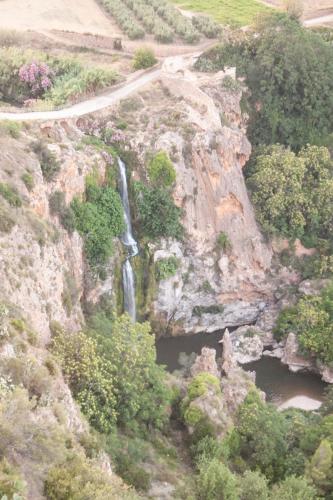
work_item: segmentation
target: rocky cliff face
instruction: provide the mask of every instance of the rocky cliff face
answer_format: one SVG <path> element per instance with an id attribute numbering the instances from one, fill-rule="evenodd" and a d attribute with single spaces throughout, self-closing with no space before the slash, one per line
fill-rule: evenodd
<path id="1" fill-rule="evenodd" d="M 186 232 L 185 242 L 181 244 L 165 240 L 160 247 L 155 247 L 155 260 L 174 255 L 180 260 L 181 265 L 176 275 L 160 283 L 154 307 L 154 311 L 173 334 L 217 330 L 225 327 L 253 323 L 271 298 L 271 287 L 266 276 L 271 264 L 272 251 L 264 241 L 256 223 L 243 178 L 242 168 L 249 157 L 251 148 L 245 134 L 245 128 L 240 108 L 241 91 L 227 89 L 226 81 L 230 83 L 231 77 L 221 73 L 214 76 L 202 76 L 187 71 L 183 73 L 167 74 L 149 95 L 140 94 L 140 116 L 144 116 L 151 101 L 158 103 L 143 130 L 138 121 L 138 129 L 132 140 L 134 147 L 144 156 L 145 151 L 163 149 L 168 151 L 177 171 L 177 178 L 174 196 L 176 202 L 183 210 L 183 221 Z M 226 246 L 219 245 L 219 234 L 226 239 Z"/>
<path id="2" fill-rule="evenodd" d="M 117 109 L 107 110 L 92 119 L 86 118 L 57 123 L 47 123 L 24 133 L 24 140 L 6 142 L 6 152 L 2 158 L 1 181 L 14 181 L 6 171 L 13 173 L 28 206 L 24 216 L 9 234 L 0 235 L 4 249 L 2 256 L 2 268 L 4 276 L 2 295 L 22 307 L 38 330 L 47 336 L 49 318 L 58 319 L 66 328 L 77 328 L 82 320 L 80 300 L 83 293 L 84 267 L 81 238 L 75 233 L 69 237 L 49 211 L 48 199 L 51 193 L 58 190 L 63 192 L 67 202 L 84 191 L 84 177 L 95 168 L 103 176 L 105 162 L 101 153 L 90 147 L 77 148 L 84 130 L 93 123 L 97 131 L 99 122 L 125 120 L 128 125 L 127 139 L 138 154 L 139 161 L 132 170 L 132 175 L 143 178 L 147 175 L 144 166 L 147 154 L 162 149 L 167 150 L 175 165 L 177 176 L 174 200 L 183 210 L 183 222 L 186 232 L 185 242 L 164 241 L 151 247 L 155 260 L 175 254 L 181 263 L 176 275 L 159 283 L 152 309 L 155 317 L 172 334 L 219 330 L 225 327 L 254 323 L 271 299 L 272 288 L 266 272 L 270 269 L 272 253 L 258 229 L 245 186 L 242 169 L 251 152 L 240 108 L 241 91 L 231 84 L 233 77 L 222 74 L 203 76 L 187 71 L 181 72 L 172 67 L 169 72 L 165 72 L 161 80 L 139 94 L 120 103 Z M 46 137 L 61 164 L 61 170 L 52 183 L 43 182 L 39 164 L 34 154 L 26 154 L 25 149 L 28 143 L 39 135 Z M 106 283 L 89 288 L 89 300 L 96 301 L 103 292 L 111 293 L 113 277 L 111 270 Z M 24 169 L 33 172 L 35 186 L 29 193 L 21 179 Z M 38 241 L 38 231 L 43 233 L 44 242 Z M 32 220 L 27 224 L 26 217 Z"/>
<path id="3" fill-rule="evenodd" d="M 1 204 L 6 213 L 15 223 L 9 232 L 4 231 L 0 232 L 1 255 L 0 260 L 1 288 L 1 301 L 8 302 L 17 306 L 44 340 L 48 340 L 50 319 L 56 320 L 69 329 L 78 329 L 83 319 L 80 303 L 84 287 L 84 264 L 81 239 L 77 233 L 68 234 L 59 223 L 58 218 L 50 213 L 49 200 L 52 193 L 59 191 L 63 193 L 68 204 L 75 195 L 81 194 L 85 188 L 85 176 L 96 169 L 102 177 L 106 166 L 100 154 L 85 153 L 74 148 L 82 135 L 78 129 L 71 128 L 66 124 L 53 123 L 23 131 L 19 140 L 3 138 L 1 146 L 2 152 L 0 159 L 0 181 L 18 190 L 22 203 L 21 207 L 15 208 L 8 206 L 2 198 Z M 54 153 L 62 168 L 53 182 L 44 182 L 39 160 L 29 147 L 30 143 L 42 138 L 49 140 L 48 149 Z M 33 179 L 33 187 L 28 189 L 22 179 L 27 174 Z"/>

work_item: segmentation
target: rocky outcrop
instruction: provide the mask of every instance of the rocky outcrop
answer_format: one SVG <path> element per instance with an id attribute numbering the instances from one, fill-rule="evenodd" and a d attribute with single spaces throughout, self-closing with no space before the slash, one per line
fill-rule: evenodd
<path id="1" fill-rule="evenodd" d="M 197 375 L 202 372 L 208 373 L 217 377 L 220 377 L 220 372 L 218 369 L 216 359 L 216 350 L 208 347 L 203 347 L 201 351 L 201 355 L 196 357 L 195 361 L 192 366 L 190 370 L 191 376 L 193 377 Z"/>
<path id="2" fill-rule="evenodd" d="M 285 340 L 278 343 L 276 341 L 272 346 L 272 350 L 263 351 L 263 355 L 264 355 L 281 359 L 281 362 L 287 365 L 292 372 L 309 371 L 317 374 L 321 376 L 322 380 L 328 383 L 333 383 L 333 369 L 330 367 L 325 365 L 313 357 L 306 357 L 301 354 L 298 341 L 296 336 L 294 333 L 290 332 Z"/>

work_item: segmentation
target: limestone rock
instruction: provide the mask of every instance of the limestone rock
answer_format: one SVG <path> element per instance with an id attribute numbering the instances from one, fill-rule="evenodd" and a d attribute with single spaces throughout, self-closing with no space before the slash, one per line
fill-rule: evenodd
<path id="1" fill-rule="evenodd" d="M 239 364 L 243 364 L 258 360 L 260 359 L 263 353 L 265 333 L 254 327 L 243 326 L 237 329 L 230 334 L 232 344 L 233 348 L 233 355 Z"/>
<path id="2" fill-rule="evenodd" d="M 290 370 L 296 372 L 305 368 L 310 368 L 313 364 L 311 360 L 305 358 L 299 354 L 299 345 L 295 333 L 289 333 L 285 343 L 284 352 L 280 362 L 287 364 Z"/>
<path id="3" fill-rule="evenodd" d="M 223 343 L 222 365 L 222 369 L 227 376 L 237 365 L 237 363 L 234 357 L 232 341 L 231 342 L 230 334 L 228 329 L 226 329 L 224 333 L 223 338 L 221 342 Z"/>
<path id="4" fill-rule="evenodd" d="M 216 361 L 216 350 L 208 347 L 203 347 L 200 355 L 196 359 L 190 370 L 191 376 L 193 377 L 202 372 L 209 373 L 219 378 L 221 374 L 218 369 Z"/>

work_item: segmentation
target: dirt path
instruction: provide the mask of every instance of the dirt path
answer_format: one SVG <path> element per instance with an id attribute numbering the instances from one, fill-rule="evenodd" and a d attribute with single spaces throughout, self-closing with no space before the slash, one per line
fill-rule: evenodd
<path id="1" fill-rule="evenodd" d="M 54 111 L 37 111 L 13 113 L 11 112 L 0 112 L 0 120 L 23 121 L 36 121 L 40 120 L 45 121 L 78 117 L 98 111 L 114 104 L 130 95 L 149 83 L 156 80 L 162 75 L 163 71 L 174 73 L 180 69 L 184 69 L 193 63 L 193 61 L 200 55 L 200 51 L 190 54 L 186 54 L 182 56 L 169 57 L 164 60 L 163 64 L 139 75 L 134 73 L 128 80 L 114 89 L 103 95 L 97 96 L 63 109 Z"/>
<path id="2" fill-rule="evenodd" d="M 309 27 L 327 24 L 328 23 L 333 23 L 333 14 L 328 14 L 328 15 L 317 17 L 316 17 L 303 21 L 304 26 Z"/>
<path id="3" fill-rule="evenodd" d="M 53 111 L 11 113 L 9 112 L 4 112 L 0 113 L 0 120 L 22 121 L 26 121 L 45 120 L 43 121 L 77 117 L 98 111 L 111 105 L 116 103 L 118 101 L 125 98 L 145 85 L 159 78 L 161 74 L 161 68 L 158 67 L 140 76 L 132 81 L 126 82 L 116 89 L 112 90 L 108 93 L 103 95 L 94 97 L 90 99 L 76 104 L 70 107 L 59 110 Z"/>

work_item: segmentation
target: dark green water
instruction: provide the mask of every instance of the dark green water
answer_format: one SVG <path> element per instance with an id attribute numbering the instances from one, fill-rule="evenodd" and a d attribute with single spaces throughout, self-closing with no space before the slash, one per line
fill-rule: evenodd
<path id="1" fill-rule="evenodd" d="M 321 401 L 323 400 L 323 395 L 326 384 L 317 376 L 313 374 L 305 372 L 299 373 L 293 373 L 277 359 L 268 357 L 264 357 L 260 360 L 243 366 L 245 370 L 256 372 L 256 383 L 257 387 L 266 393 L 267 400 L 279 404 L 297 396 L 304 396 Z M 221 357 L 222 353 L 222 347 L 219 343 L 224 333 L 220 331 L 209 334 L 204 333 L 188 336 L 184 336 L 159 339 L 156 344 L 158 363 L 166 365 L 168 371 L 172 372 L 177 369 L 182 368 L 178 362 L 179 354 L 183 352 L 187 354 L 194 352 L 200 354 L 202 347 L 207 346 L 217 349 L 217 357 Z"/>

